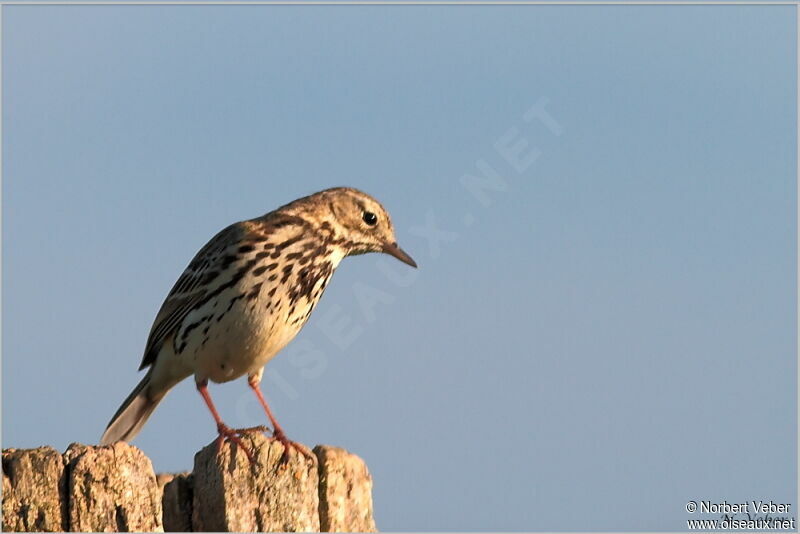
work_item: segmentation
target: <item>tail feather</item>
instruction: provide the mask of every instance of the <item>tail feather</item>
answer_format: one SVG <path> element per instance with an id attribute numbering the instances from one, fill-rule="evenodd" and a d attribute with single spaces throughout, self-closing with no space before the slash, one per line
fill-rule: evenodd
<path id="1" fill-rule="evenodd" d="M 153 367 L 149 371 L 122 404 L 109 423 L 100 441 L 100 445 L 107 445 L 119 441 L 129 441 L 136 436 L 165 394 L 153 396 L 149 388 Z"/>

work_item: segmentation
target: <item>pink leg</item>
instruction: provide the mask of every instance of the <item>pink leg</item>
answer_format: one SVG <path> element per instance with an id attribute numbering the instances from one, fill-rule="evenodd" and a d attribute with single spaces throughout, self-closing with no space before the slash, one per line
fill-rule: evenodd
<path id="1" fill-rule="evenodd" d="M 282 461 L 287 461 L 290 448 L 296 449 L 308 458 L 313 460 L 315 457 L 304 447 L 296 443 L 289 440 L 286 436 L 283 430 L 277 421 L 267 403 L 259 387 L 260 381 L 252 377 L 248 377 L 248 384 L 254 392 L 263 408 L 273 427 L 273 437 L 283 444 L 285 449 Z"/>
<path id="2" fill-rule="evenodd" d="M 251 464 L 255 462 L 251 452 L 244 444 L 239 437 L 240 432 L 232 429 L 225 425 L 218 413 L 208 392 L 207 387 L 207 380 L 197 384 L 197 389 L 203 398 L 213 417 L 217 425 L 219 435 L 217 439 L 217 449 L 220 450 L 224 439 L 228 439 L 243 450 Z"/>

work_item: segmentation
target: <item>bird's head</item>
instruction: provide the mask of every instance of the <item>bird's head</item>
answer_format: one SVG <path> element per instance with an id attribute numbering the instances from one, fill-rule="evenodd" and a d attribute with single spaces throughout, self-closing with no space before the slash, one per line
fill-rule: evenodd
<path id="1" fill-rule="evenodd" d="M 388 213 L 378 201 L 364 192 L 350 188 L 339 187 L 322 191 L 305 198 L 312 207 L 319 230 L 323 233 L 329 233 L 330 238 L 345 249 L 347 255 L 353 255 L 374 252 L 386 253 L 413 267 L 417 267 L 416 262 L 397 245 L 394 229 Z"/>

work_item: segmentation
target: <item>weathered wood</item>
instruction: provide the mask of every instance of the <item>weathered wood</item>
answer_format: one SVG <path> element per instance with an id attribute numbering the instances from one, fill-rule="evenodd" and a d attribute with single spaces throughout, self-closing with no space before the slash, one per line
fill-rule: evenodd
<path id="1" fill-rule="evenodd" d="M 194 477 L 193 525 L 194 531 L 319 531 L 318 498 L 318 477 L 316 463 L 293 450 L 287 462 L 279 463 L 285 449 L 281 444 L 260 434 L 252 434 L 242 439 L 253 453 L 255 463 L 251 465 L 246 455 L 231 443 L 224 444 L 219 452 L 214 441 L 195 456 Z"/>
<path id="2" fill-rule="evenodd" d="M 159 484 L 162 488 L 163 525 L 165 532 L 188 532 L 192 531 L 193 476 L 189 473 L 181 473 L 176 475 L 170 474 L 158 474 L 157 479 Z"/>
<path id="3" fill-rule="evenodd" d="M 318 460 L 319 470 L 319 510 L 321 530 L 325 532 L 375 532 L 376 528 L 373 516 L 372 497 L 372 479 L 364 462 L 358 457 L 341 448 L 326 446 L 317 446 L 314 450 Z"/>
<path id="4" fill-rule="evenodd" d="M 10 449 L 4 450 L 2 454 L 3 482 L 2 531 L 62 531 L 68 528 L 66 510 L 64 464 L 61 453 L 50 447 L 42 447 L 35 449 L 24 450 Z"/>
<path id="5" fill-rule="evenodd" d="M 150 461 L 138 448 L 119 441 L 111 446 L 99 447 L 89 447 L 77 444 L 71 445 L 64 456 L 67 462 L 67 490 L 69 525 L 70 531 L 97 531 L 104 532 L 121 531 L 163 531 L 162 519 L 161 496 Z"/>
<path id="6" fill-rule="evenodd" d="M 72 444 L 63 455 L 48 447 L 26 450 L 3 450 L 3 531 L 311 531 L 375 531 L 371 498 L 372 480 L 365 464 L 360 458 L 338 447 L 316 446 L 311 460 L 293 450 L 287 463 L 280 463 L 284 450 L 281 444 L 261 434 L 253 434 L 243 439 L 256 460 L 252 466 L 244 453 L 231 444 L 225 444 L 218 453 L 215 442 L 196 454 L 194 472 L 155 476 L 149 459 L 138 448 L 122 443 L 101 447 Z"/>

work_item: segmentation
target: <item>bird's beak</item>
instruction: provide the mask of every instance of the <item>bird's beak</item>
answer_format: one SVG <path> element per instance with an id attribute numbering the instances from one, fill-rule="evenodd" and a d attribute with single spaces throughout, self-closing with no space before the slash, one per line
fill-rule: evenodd
<path id="1" fill-rule="evenodd" d="M 417 269 L 417 263 L 404 251 L 396 243 L 388 243 L 383 245 L 383 252 L 388 254 L 409 265 Z"/>

